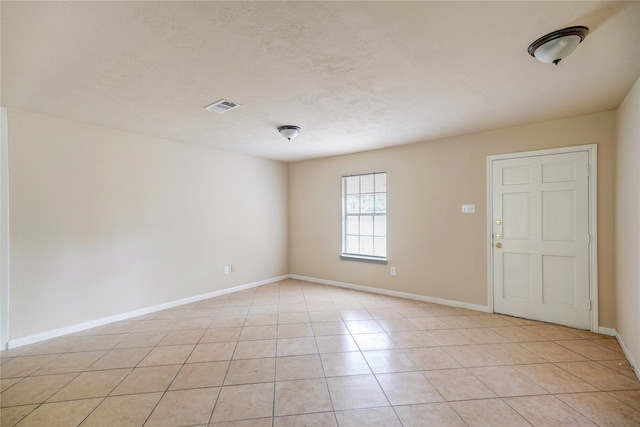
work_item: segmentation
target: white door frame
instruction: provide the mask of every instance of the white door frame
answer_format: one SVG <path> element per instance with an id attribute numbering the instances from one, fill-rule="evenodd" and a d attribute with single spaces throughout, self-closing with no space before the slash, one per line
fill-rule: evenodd
<path id="1" fill-rule="evenodd" d="M 493 265 L 493 214 L 492 210 L 493 192 L 493 161 L 547 155 L 580 152 L 588 152 L 588 180 L 588 211 L 589 218 L 588 225 L 590 238 L 589 243 L 589 292 L 591 304 L 590 317 L 590 330 L 597 333 L 599 329 L 598 306 L 598 285 L 597 238 L 597 143 L 588 145 L 574 146 L 551 149 L 487 156 L 487 230 L 488 294 L 488 304 L 489 312 L 494 313 L 494 287 L 493 282 L 494 278 Z"/>
<path id="2" fill-rule="evenodd" d="M 7 119 L 7 112 L 6 108 L 0 108 L 0 350 L 6 350 L 9 339 L 9 198 L 8 194 L 9 190 L 8 179 L 8 142 Z"/>

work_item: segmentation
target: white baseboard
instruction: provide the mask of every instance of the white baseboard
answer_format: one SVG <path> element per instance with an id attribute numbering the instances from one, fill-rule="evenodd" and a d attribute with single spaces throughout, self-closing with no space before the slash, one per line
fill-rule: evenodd
<path id="1" fill-rule="evenodd" d="M 489 307 L 480 305 L 451 300 L 429 297 L 421 295 L 385 289 L 365 286 L 354 284 L 310 277 L 293 274 L 289 276 L 294 279 L 334 286 L 362 291 L 403 298 L 439 304 L 452 307 L 463 308 L 483 312 L 489 312 Z"/>
<path id="2" fill-rule="evenodd" d="M 7 349 L 14 348 L 81 331 L 115 322 L 132 318 L 166 309 L 199 301 L 260 286 L 289 278 L 289 274 L 233 287 L 185 298 L 124 313 L 77 324 L 40 333 L 16 339 L 10 340 L 7 345 Z"/>
<path id="3" fill-rule="evenodd" d="M 596 332 L 604 335 L 613 336 L 615 337 L 618 333 L 616 329 L 615 328 L 611 328 L 599 326 L 597 331 Z"/>
<path id="4" fill-rule="evenodd" d="M 637 378 L 640 380 L 640 371 L 627 347 L 624 342 L 621 336 L 617 330 L 613 328 L 606 328 L 600 327 L 601 333 L 610 335 L 602 330 L 607 330 L 613 332 L 612 336 L 616 338 L 623 351 L 625 356 L 629 362 Z"/>

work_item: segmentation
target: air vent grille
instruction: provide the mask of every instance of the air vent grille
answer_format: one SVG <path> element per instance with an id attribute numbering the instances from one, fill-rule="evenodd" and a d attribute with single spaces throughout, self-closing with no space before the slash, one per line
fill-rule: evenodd
<path id="1" fill-rule="evenodd" d="M 241 105 L 224 99 L 218 101 L 203 108 L 214 112 L 220 113 L 224 113 L 233 109 L 237 108 Z"/>

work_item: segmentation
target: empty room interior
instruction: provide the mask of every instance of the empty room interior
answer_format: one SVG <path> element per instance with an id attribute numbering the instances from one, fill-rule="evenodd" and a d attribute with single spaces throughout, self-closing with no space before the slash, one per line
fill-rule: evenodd
<path id="1" fill-rule="evenodd" d="M 231 1 L 32 2 L 0 1 L 1 38 L 0 179 L 0 426 L 556 426 L 640 426 L 640 49 L 640 2 L 594 1 L 417 2 Z"/>

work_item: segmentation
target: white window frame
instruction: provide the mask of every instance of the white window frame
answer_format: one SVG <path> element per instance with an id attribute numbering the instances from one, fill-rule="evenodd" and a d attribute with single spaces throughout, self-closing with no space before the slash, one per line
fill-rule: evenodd
<path id="1" fill-rule="evenodd" d="M 388 212 L 386 201 L 386 197 L 387 191 L 386 186 L 387 172 L 373 172 L 361 174 L 342 176 L 342 250 L 341 257 L 344 259 L 350 259 L 371 261 L 378 262 L 387 262 L 388 256 L 387 227 L 386 223 Z M 347 181 L 352 180 L 357 177 L 359 181 L 358 193 L 351 193 L 361 196 L 364 194 L 373 194 L 373 212 L 360 212 L 356 213 L 348 212 L 347 205 L 348 196 L 347 187 Z M 353 237 L 357 236 L 359 240 L 363 237 L 371 237 L 373 242 L 373 249 L 374 253 L 363 253 L 358 244 L 358 251 L 347 251 L 347 242 L 348 236 Z M 361 183 L 362 177 L 371 176 L 374 183 L 373 192 L 362 192 Z M 372 230 L 371 234 L 363 234 L 361 227 L 360 229 L 362 217 L 372 217 Z M 347 233 L 348 229 L 348 219 L 358 217 L 358 233 Z M 384 254 L 375 254 L 376 243 L 375 242 L 377 237 L 379 239 L 384 236 Z M 376 196 L 384 194 L 384 212 L 376 212 Z M 380 192 L 376 185 L 376 175 L 384 175 L 384 186 Z M 384 217 L 384 234 L 377 233 L 377 227 L 381 226 L 376 219 L 376 217 Z M 358 209 L 363 208 L 360 203 Z"/>

